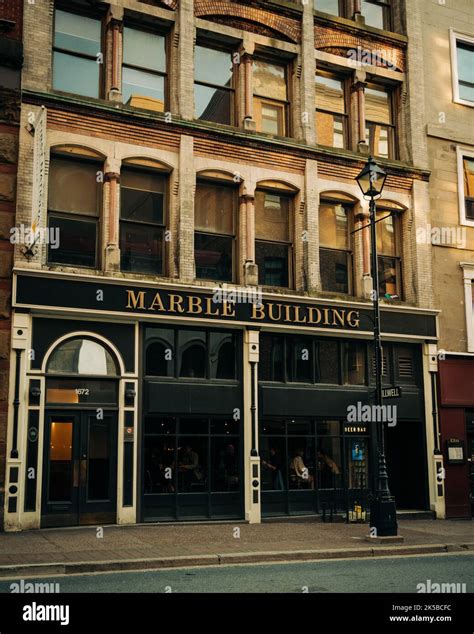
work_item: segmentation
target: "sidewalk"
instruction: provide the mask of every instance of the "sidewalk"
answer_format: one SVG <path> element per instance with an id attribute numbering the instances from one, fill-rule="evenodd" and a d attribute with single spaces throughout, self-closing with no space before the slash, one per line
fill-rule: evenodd
<path id="1" fill-rule="evenodd" d="M 265 523 L 258 525 L 233 523 L 114 526 L 104 526 L 102 538 L 98 537 L 96 526 L 68 529 L 52 529 L 14 533 L 0 533 L 0 576 L 55 574 L 116 570 L 277 561 L 296 561 L 335 558 L 429 553 L 474 550 L 474 531 L 471 521 L 401 520 L 399 524 L 399 532 L 404 538 L 404 544 L 373 545 L 365 540 L 369 525 L 291 521 Z"/>

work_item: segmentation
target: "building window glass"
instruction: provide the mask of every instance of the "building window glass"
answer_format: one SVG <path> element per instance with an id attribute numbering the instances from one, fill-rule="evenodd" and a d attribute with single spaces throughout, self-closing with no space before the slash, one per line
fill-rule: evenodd
<path id="1" fill-rule="evenodd" d="M 352 270 L 352 259 L 350 233 L 350 207 L 339 203 L 321 202 L 319 209 L 320 255 L 320 265 L 322 288 L 325 291 L 335 292 L 348 294 L 352 292 L 351 284 Z"/>
<path id="2" fill-rule="evenodd" d="M 365 23 L 370 26 L 386 30 L 390 30 L 391 26 L 390 21 L 390 4 L 388 0 L 362 0 L 361 9 L 362 14 L 365 18 Z"/>
<path id="3" fill-rule="evenodd" d="M 290 228 L 292 200 L 290 196 L 265 191 L 257 190 L 255 197 L 255 224 L 256 240 L 255 247 L 256 257 L 259 273 L 259 283 L 266 286 L 290 287 L 291 267 L 292 253 L 291 232 Z"/>
<path id="4" fill-rule="evenodd" d="M 129 271 L 153 274 L 163 275 L 165 218 L 165 198 L 166 176 L 157 173 L 140 171 L 130 168 L 123 168 L 121 175 L 120 236 L 121 266 L 122 271 Z"/>
<path id="5" fill-rule="evenodd" d="M 196 115 L 198 119 L 224 124 L 233 124 L 234 89 L 233 82 L 233 67 L 231 53 L 198 45 L 195 48 L 195 97 Z"/>
<path id="6" fill-rule="evenodd" d="M 343 14 L 341 11 L 341 0 L 314 0 L 314 9 L 318 11 L 324 12 L 333 15 L 338 16 L 342 16 Z"/>
<path id="7" fill-rule="evenodd" d="M 166 104 L 166 41 L 165 36 L 129 27 L 124 27 L 123 38 L 122 92 L 124 103 L 134 106 L 151 109 L 164 113 Z"/>
<path id="8" fill-rule="evenodd" d="M 328 73 L 318 72 L 316 76 L 316 120 L 317 140 L 319 144 L 325 145 L 338 148 L 347 148 L 347 129 L 348 120 L 346 104 L 345 81 Z"/>
<path id="9" fill-rule="evenodd" d="M 463 182 L 464 188 L 465 210 L 465 216 L 467 220 L 474 221 L 474 157 L 463 157 Z"/>
<path id="10" fill-rule="evenodd" d="M 285 66 L 275 64 L 259 60 L 254 60 L 253 65 L 254 99 L 254 115 L 257 131 L 279 136 L 286 136 L 288 124 L 288 94 L 286 72 Z"/>
<path id="11" fill-rule="evenodd" d="M 59 10 L 55 10 L 53 56 L 53 85 L 54 89 L 95 98 L 100 97 L 100 73 L 101 65 L 98 61 L 101 50 L 101 23 L 99 19 L 79 15 Z"/>
<path id="12" fill-rule="evenodd" d="M 56 245 L 50 244 L 48 248 L 48 262 L 96 268 L 97 264 L 97 251 L 99 212 L 101 204 L 102 187 L 97 181 L 96 175 L 101 168 L 101 164 L 91 161 L 74 159 L 63 157 L 51 157 L 48 196 L 48 226 L 50 230 L 58 232 L 59 242 L 58 248 L 52 248 Z"/>
<path id="13" fill-rule="evenodd" d="M 99 343 L 89 339 L 76 338 L 64 342 L 58 345 L 52 353 L 48 361 L 47 368 L 47 374 L 80 375 L 95 375 L 114 376 L 118 374 L 115 362 L 109 351 Z"/>
<path id="14" fill-rule="evenodd" d="M 474 43 L 470 43 L 462 41 L 456 41 L 457 66 L 458 84 L 458 89 L 459 99 L 473 103 L 474 103 Z"/>
<path id="15" fill-rule="evenodd" d="M 350 341 L 346 341 L 342 343 L 343 363 L 343 384 L 354 385 L 364 385 L 366 382 L 366 347 L 364 343 Z"/>
<path id="16" fill-rule="evenodd" d="M 365 90 L 366 128 L 366 138 L 368 139 L 371 155 L 384 158 L 395 158 L 395 154 L 394 137 L 395 127 L 393 123 L 392 100 L 392 95 L 390 90 L 380 86 L 369 85 Z"/>
<path id="17" fill-rule="evenodd" d="M 382 297 L 401 299 L 401 259 L 399 255 L 399 238 L 398 233 L 399 217 L 397 213 L 386 210 L 381 209 L 377 211 L 377 243 L 379 286 L 379 292 Z"/>
<path id="18" fill-rule="evenodd" d="M 195 203 L 195 255 L 196 277 L 200 279 L 206 279 L 220 281 L 233 281 L 233 269 L 235 233 L 235 221 L 238 192 L 236 188 L 228 185 L 203 182 L 198 182 L 196 190 Z"/>

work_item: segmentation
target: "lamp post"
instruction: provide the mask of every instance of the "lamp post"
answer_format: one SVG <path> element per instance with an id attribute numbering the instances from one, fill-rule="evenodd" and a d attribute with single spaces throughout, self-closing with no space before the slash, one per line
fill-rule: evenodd
<path id="1" fill-rule="evenodd" d="M 379 279 L 378 270 L 376 221 L 376 207 L 375 200 L 381 196 L 387 175 L 377 164 L 371 156 L 356 179 L 364 197 L 369 203 L 371 239 L 371 272 L 373 284 L 373 312 L 376 393 L 375 400 L 378 412 L 382 412 L 382 349 L 380 332 Z M 371 503 L 370 514 L 371 527 L 375 527 L 377 537 L 396 536 L 397 532 L 396 510 L 395 501 L 389 490 L 387 469 L 385 457 L 385 432 L 382 420 L 380 420 L 380 428 L 378 432 L 378 442 L 374 443 L 378 451 L 378 461 L 376 487 Z M 375 433 L 376 429 L 372 428 L 371 433 Z"/>

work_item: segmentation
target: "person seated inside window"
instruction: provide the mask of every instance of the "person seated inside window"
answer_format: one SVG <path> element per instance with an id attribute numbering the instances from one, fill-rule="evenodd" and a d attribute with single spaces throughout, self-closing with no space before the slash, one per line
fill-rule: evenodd
<path id="1" fill-rule="evenodd" d="M 341 472 L 339 467 L 335 461 L 320 448 L 317 453 L 318 467 L 318 471 L 320 472 L 321 488 L 334 488 Z"/>
<path id="2" fill-rule="evenodd" d="M 304 451 L 302 448 L 297 450 L 293 458 L 290 463 L 290 481 L 293 485 L 292 488 L 314 488 L 314 477 L 309 473 L 309 469 L 305 466 L 304 459 Z"/>
<path id="3" fill-rule="evenodd" d="M 179 464 L 179 469 L 181 484 L 181 490 L 183 491 L 190 492 L 192 483 L 201 482 L 203 475 L 201 468 L 199 466 L 199 456 L 190 445 L 186 445 L 183 450 Z"/>
<path id="4" fill-rule="evenodd" d="M 270 471 L 272 480 L 272 490 L 284 490 L 284 484 L 282 474 L 282 461 L 278 449 L 272 446 L 269 451 L 270 455 L 268 461 L 262 460 L 262 465 Z"/>

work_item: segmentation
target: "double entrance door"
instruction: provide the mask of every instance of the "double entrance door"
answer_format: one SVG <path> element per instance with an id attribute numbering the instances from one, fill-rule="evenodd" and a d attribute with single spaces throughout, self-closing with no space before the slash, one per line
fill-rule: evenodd
<path id="1" fill-rule="evenodd" d="M 117 412 L 94 410 L 69 411 L 65 410 L 46 411 L 45 418 L 44 467 L 42 506 L 42 527 L 53 526 L 112 523 L 116 523 L 117 471 Z"/>

